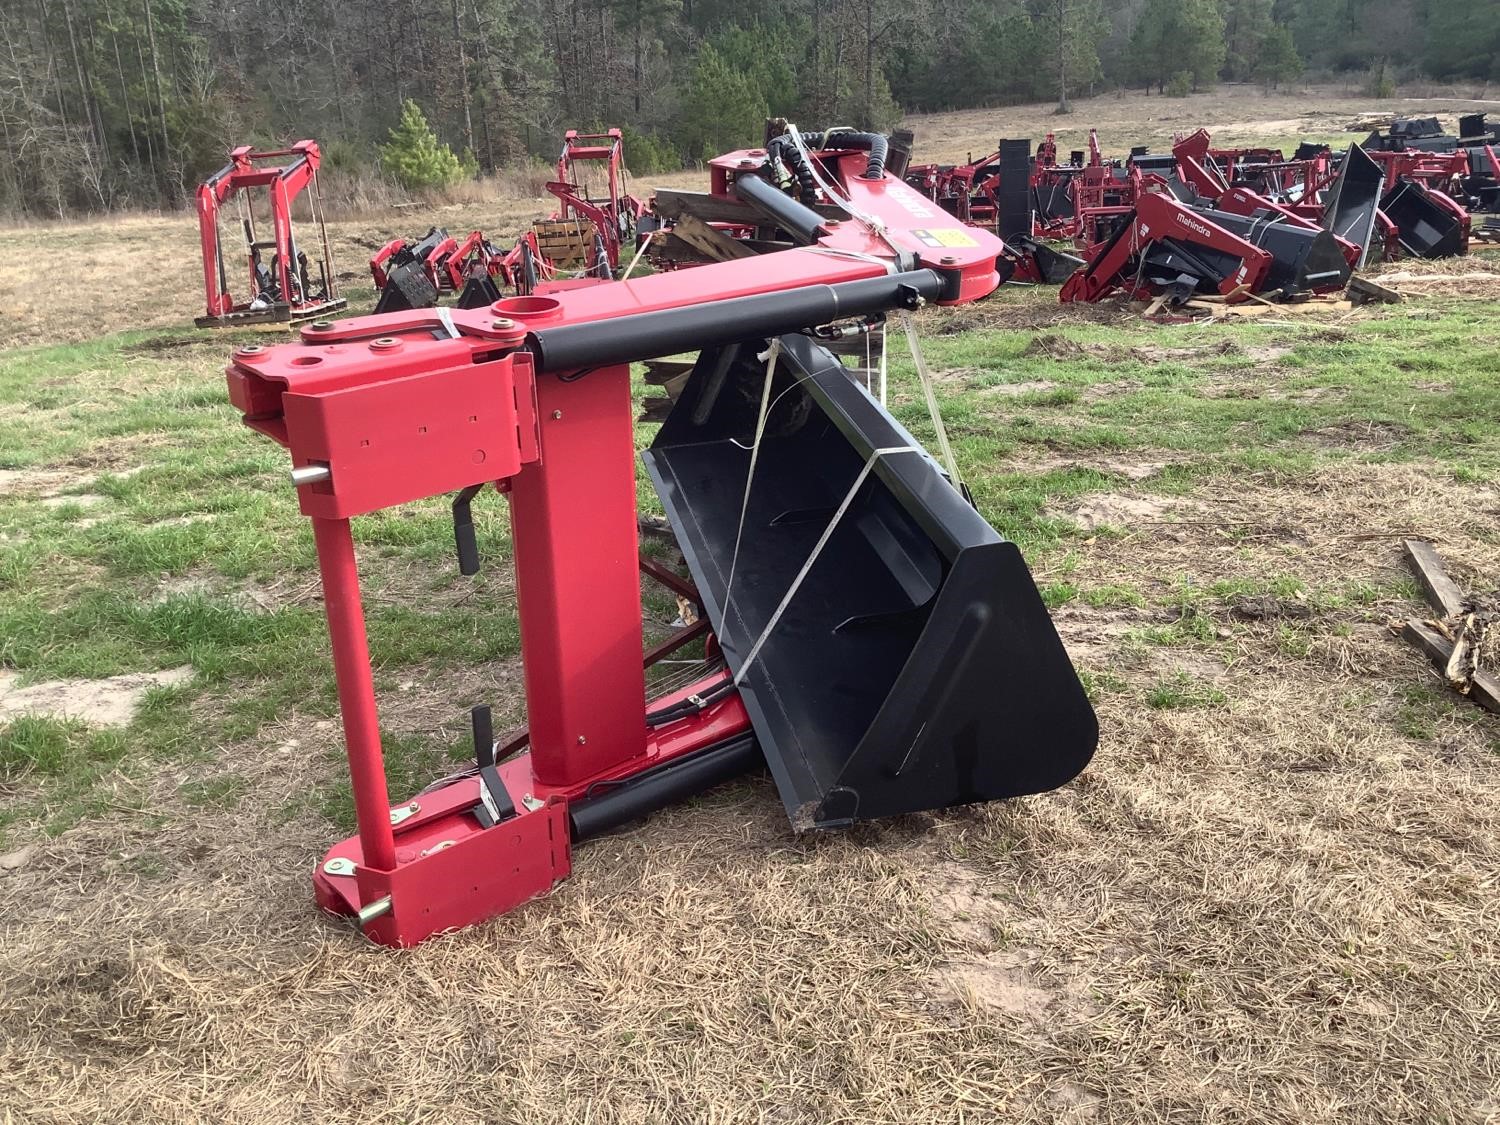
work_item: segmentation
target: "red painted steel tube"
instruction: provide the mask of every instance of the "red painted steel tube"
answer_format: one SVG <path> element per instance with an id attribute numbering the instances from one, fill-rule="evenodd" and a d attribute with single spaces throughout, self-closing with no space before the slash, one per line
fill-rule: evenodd
<path id="1" fill-rule="evenodd" d="M 359 832 L 364 866 L 388 872 L 396 867 L 394 836 L 390 820 L 390 808 L 382 757 L 377 710 L 350 522 L 346 519 L 315 518 L 311 519 L 319 562 Z"/>

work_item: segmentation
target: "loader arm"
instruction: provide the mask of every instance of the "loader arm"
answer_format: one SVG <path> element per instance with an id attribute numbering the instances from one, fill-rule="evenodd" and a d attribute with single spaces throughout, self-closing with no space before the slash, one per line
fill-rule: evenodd
<path id="1" fill-rule="evenodd" d="M 385 945 L 407 945 L 514 908 L 569 875 L 574 844 L 767 760 L 799 828 L 1036 791 L 1063 783 L 1086 765 L 1098 736 L 1094 716 L 1017 549 L 991 530 L 913 439 L 804 332 L 819 325 L 858 323 L 929 302 L 965 303 L 995 289 L 998 238 L 959 226 L 894 177 L 866 178 L 867 152 L 824 154 L 863 220 L 827 221 L 803 248 L 621 282 L 573 283 L 477 309 L 414 310 L 304 326 L 299 344 L 238 349 L 228 370 L 229 395 L 249 427 L 288 448 L 301 507 L 313 524 L 359 833 L 330 849 L 313 876 L 319 903 Z M 509 498 L 528 728 L 520 740 L 495 740 L 487 708 L 474 709 L 475 764 L 395 809 L 388 795 L 350 520 L 371 511 L 451 493 L 461 571 L 480 565 L 469 505 L 488 484 Z M 647 703 L 641 626 L 640 570 L 637 529 L 630 363 L 690 351 L 701 353 L 686 390 L 658 437 L 649 461 L 693 577 L 665 576 L 704 607 L 722 657 L 692 681 Z M 734 156 L 738 176 L 754 175 L 755 158 Z M 747 449 L 765 445 L 760 471 Z"/>
<path id="2" fill-rule="evenodd" d="M 1199 195 L 1212 200 L 1218 200 L 1229 188 L 1228 180 L 1210 155 L 1210 134 L 1205 130 L 1201 129 L 1190 136 L 1175 142 L 1172 151 L 1177 163 L 1180 177 L 1197 191 Z"/>
<path id="3" fill-rule="evenodd" d="M 1113 238 L 1099 248 L 1092 260 L 1069 279 L 1060 292 L 1061 302 L 1094 302 L 1120 289 L 1133 294 L 1142 292 L 1138 277 L 1140 258 L 1151 245 L 1168 242 L 1204 247 L 1234 260 L 1237 267 L 1222 272 L 1215 289 L 1222 295 L 1242 295 L 1258 289 L 1272 265 L 1272 254 L 1212 223 L 1207 217 L 1160 191 L 1151 191 L 1141 194 L 1129 219 L 1120 226 Z"/>

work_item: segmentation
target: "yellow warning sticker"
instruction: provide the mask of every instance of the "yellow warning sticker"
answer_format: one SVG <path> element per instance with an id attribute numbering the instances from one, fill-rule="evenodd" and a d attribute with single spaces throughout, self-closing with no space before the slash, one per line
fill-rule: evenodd
<path id="1" fill-rule="evenodd" d="M 979 244 L 961 228 L 942 228 L 938 229 L 915 229 L 911 233 L 925 245 L 936 248 L 975 247 Z"/>

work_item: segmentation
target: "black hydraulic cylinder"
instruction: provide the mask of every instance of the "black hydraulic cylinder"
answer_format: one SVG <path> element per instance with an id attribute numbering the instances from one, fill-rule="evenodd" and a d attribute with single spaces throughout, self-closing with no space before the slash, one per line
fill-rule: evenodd
<path id="1" fill-rule="evenodd" d="M 815 285 L 679 308 L 622 316 L 600 321 L 538 329 L 527 337 L 527 347 L 535 356 L 538 371 L 559 372 L 633 362 L 799 331 L 805 328 L 901 308 L 914 308 L 922 300 L 943 298 L 949 281 L 938 271 L 921 269 L 907 272 L 828 285 Z"/>
<path id="2" fill-rule="evenodd" d="M 811 208 L 787 195 L 776 186 L 760 176 L 752 173 L 740 175 L 735 182 L 735 193 L 743 201 L 765 216 L 803 245 L 810 245 L 826 232 L 823 218 Z"/>
<path id="3" fill-rule="evenodd" d="M 580 841 L 601 834 L 704 791 L 765 764 L 760 749 L 753 734 L 745 734 L 619 783 L 594 797 L 585 797 L 569 804 L 573 840 Z"/>

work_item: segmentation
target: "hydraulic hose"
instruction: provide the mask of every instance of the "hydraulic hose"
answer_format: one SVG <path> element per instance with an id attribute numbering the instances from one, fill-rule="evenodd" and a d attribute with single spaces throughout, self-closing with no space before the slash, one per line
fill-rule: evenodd
<path id="1" fill-rule="evenodd" d="M 860 178 L 871 180 L 883 179 L 889 146 L 887 138 L 883 134 L 845 130 L 831 130 L 823 133 L 803 134 L 803 140 L 809 150 L 841 149 L 864 150 L 870 153 L 867 167 Z"/>
<path id="2" fill-rule="evenodd" d="M 768 158 L 772 164 L 779 160 L 790 170 L 796 179 L 798 187 L 798 201 L 807 206 L 812 206 L 817 199 L 815 177 L 809 164 L 802 152 L 793 142 L 789 135 L 783 134 L 772 139 L 768 146 Z"/>

